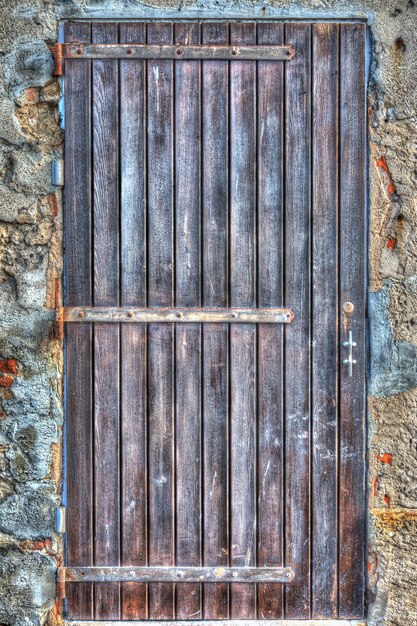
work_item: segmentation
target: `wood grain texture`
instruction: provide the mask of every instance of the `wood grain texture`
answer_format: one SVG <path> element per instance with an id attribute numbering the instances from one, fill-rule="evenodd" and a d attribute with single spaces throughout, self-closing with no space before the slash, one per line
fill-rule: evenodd
<path id="1" fill-rule="evenodd" d="M 256 157 L 256 64 L 251 61 L 231 62 L 230 73 L 230 247 L 229 257 L 230 305 L 254 306 L 256 297 L 255 270 L 255 227 L 256 188 L 255 179 Z M 256 557 L 256 460 L 255 455 L 256 427 L 256 327 L 252 325 L 231 326 L 230 335 L 230 384 L 231 418 L 230 435 L 231 533 L 231 564 L 241 566 L 254 565 Z M 256 587 L 249 585 L 231 585 L 231 618 L 249 619 L 256 617 Z M 252 22 L 230 25 L 230 44 L 246 43 L 251 44 L 256 42 L 256 26 Z"/>
<path id="2" fill-rule="evenodd" d="M 120 189 L 121 305 L 146 305 L 146 171 L 144 164 L 146 159 L 145 96 L 145 82 L 146 70 L 145 61 L 120 61 L 120 150 L 121 184 Z M 122 412 L 121 435 L 121 564 L 138 566 L 147 564 L 147 477 L 146 368 L 146 352 L 147 330 L 145 324 L 134 324 L 128 327 L 121 325 L 121 396 Z M 147 584 L 124 583 L 121 588 L 121 614 L 124 619 L 147 619 Z M 119 41 L 125 43 L 146 41 L 146 24 L 121 23 L 119 29 Z"/>
<path id="3" fill-rule="evenodd" d="M 185 22 L 65 23 L 65 38 L 89 41 L 160 45 L 291 44 L 297 55 L 290 61 L 127 59 L 66 60 L 65 306 L 56 314 L 68 323 L 66 356 L 68 564 L 75 567 L 108 566 L 114 571 L 113 582 L 68 583 L 68 616 L 76 620 L 186 620 L 268 620 L 295 619 L 363 618 L 365 587 L 364 317 L 365 313 L 365 26 L 359 23 Z M 116 581 L 118 567 L 291 567 L 296 575 L 289 584 L 258 583 L 200 582 L 194 570 L 183 583 L 142 582 L 142 576 Z M 358 345 L 352 379 L 342 361 L 349 329 Z M 280 317 L 283 305 L 294 311 L 294 320 Z M 354 302 L 353 315 L 342 312 L 345 301 Z"/>
<path id="4" fill-rule="evenodd" d="M 283 66 L 268 62 L 258 63 L 257 87 L 258 91 L 258 199 L 257 276 L 258 306 L 267 307 L 280 306 L 283 301 L 283 272 L 282 261 L 283 239 L 282 233 L 283 219 L 283 112 L 284 101 L 283 80 Z M 259 566 L 281 565 L 283 561 L 283 460 L 282 363 L 283 329 L 258 324 L 258 462 L 258 549 L 257 562 Z M 276 619 L 282 617 L 282 585 L 258 585 L 258 598 L 257 619 Z M 262 24 L 258 25 L 258 45 L 283 43 L 283 24 Z"/>
<path id="5" fill-rule="evenodd" d="M 94 200 L 93 213 L 94 305 L 119 305 L 119 182 L 118 83 L 118 66 L 115 60 L 94 60 L 93 65 L 93 192 Z M 120 448 L 119 444 L 120 428 L 120 370 L 119 366 L 120 348 L 119 326 L 96 323 L 94 331 L 94 448 L 95 540 L 95 564 L 100 565 L 120 564 L 120 477 L 119 472 Z M 95 585 L 95 618 L 120 618 L 120 584 L 103 584 Z M 113 23 L 92 24 L 92 41 L 96 43 L 114 43 L 118 41 L 118 26 Z"/>
<path id="6" fill-rule="evenodd" d="M 148 237 L 152 243 L 148 249 L 148 306 L 172 306 L 174 302 L 174 218 L 173 111 L 174 73 L 172 61 L 149 61 L 147 77 L 148 171 Z M 173 565 L 175 557 L 174 550 L 174 527 L 175 515 L 174 490 L 174 404 L 173 354 L 175 337 L 174 327 L 155 324 L 149 326 L 148 337 L 149 376 L 148 380 L 149 412 L 149 565 Z M 150 587 L 149 610 L 150 619 L 173 619 L 175 610 L 173 585 L 153 583 Z M 147 43 L 171 44 L 173 40 L 173 24 L 160 22 L 147 25 Z"/>
<path id="7" fill-rule="evenodd" d="M 312 618 L 327 618 L 337 616 L 338 605 L 337 538 L 337 450 L 338 322 L 337 310 L 338 276 L 338 217 L 337 213 L 338 191 L 338 26 L 334 24 L 314 24 L 313 37 L 312 168 L 313 183 L 312 196 L 312 279 L 313 283 L 312 310 L 312 498 Z"/>
<path id="8" fill-rule="evenodd" d="M 311 79 L 310 53 L 311 39 L 311 25 L 293 23 L 285 26 L 286 42 L 296 46 L 297 56 L 286 68 L 286 132 L 285 251 L 285 298 L 294 308 L 296 318 L 290 332 L 285 333 L 285 436 L 286 440 L 285 495 L 286 519 L 285 554 L 286 565 L 295 569 L 295 580 L 285 588 L 285 618 L 310 618 L 310 426 L 310 247 L 310 199 Z"/>
<path id="9" fill-rule="evenodd" d="M 146 158 L 145 117 L 145 83 L 146 67 L 143 61 L 120 61 L 120 205 L 121 305 L 146 305 L 146 275 L 145 271 L 146 255 L 146 171 L 143 166 Z M 128 328 L 121 326 L 121 399 L 122 413 L 121 420 L 121 565 L 147 565 L 147 525 L 146 498 L 147 494 L 146 403 L 146 325 L 134 324 Z M 121 614 L 124 619 L 147 619 L 147 588 L 146 584 L 124 583 L 121 587 Z M 146 28 L 144 24 L 122 23 L 119 27 L 119 42 L 146 42 Z"/>
<path id="10" fill-rule="evenodd" d="M 174 269 L 173 246 L 174 229 L 173 206 L 174 172 L 173 167 L 173 109 L 174 77 L 172 61 L 149 61 L 147 65 L 147 112 L 148 148 L 147 152 L 148 188 L 148 236 L 152 243 L 148 250 L 148 306 L 172 306 L 174 294 Z M 147 32 L 148 43 L 171 43 L 173 36 L 173 25 L 169 23 L 153 23 L 148 25 Z"/>
<path id="11" fill-rule="evenodd" d="M 149 495 L 148 500 L 149 548 L 149 565 L 174 565 L 174 479 L 173 473 L 174 453 L 174 394 L 173 365 L 174 329 L 171 325 L 151 324 L 148 329 L 148 416 L 149 432 L 148 439 Z M 149 614 L 152 619 L 174 619 L 174 590 L 171 584 L 149 584 Z"/>
<path id="12" fill-rule="evenodd" d="M 293 573 L 289 568 L 243 567 L 234 567 L 228 568 L 193 566 L 150 566 L 138 567 L 134 566 L 96 567 L 74 567 L 61 569 L 59 573 L 65 572 L 67 583 L 85 580 L 100 581 L 122 581 L 135 580 L 140 581 L 179 582 L 182 587 L 190 582 L 197 582 L 222 580 L 232 582 L 238 582 L 257 581 L 262 582 L 269 581 L 273 582 L 282 581 L 290 581 L 293 577 Z"/>
<path id="13" fill-rule="evenodd" d="M 364 394 L 365 386 L 365 338 L 364 334 L 365 302 L 365 268 L 366 258 L 364 230 L 365 226 L 365 175 L 366 168 L 365 151 L 366 142 L 365 85 L 365 42 L 366 32 L 364 24 L 340 25 L 340 160 L 342 165 L 340 173 L 340 308 L 341 323 L 340 344 L 347 340 L 350 329 L 357 346 L 354 350 L 354 357 L 357 361 L 351 379 L 348 375 L 348 367 L 341 365 L 340 373 L 340 489 L 339 616 L 362 617 L 364 613 L 366 519 Z M 344 314 L 342 308 L 346 301 L 352 302 L 356 308 L 353 315 Z"/>
<path id="14" fill-rule="evenodd" d="M 91 63 L 92 62 L 66 61 L 64 80 L 66 92 L 71 95 L 65 99 L 65 117 L 68 123 L 65 145 L 65 178 L 66 182 L 64 198 L 65 242 L 65 303 L 70 304 L 92 304 L 91 231 L 91 216 L 92 208 L 91 183 Z M 92 359 L 92 330 L 90 325 L 83 328 L 68 328 L 66 332 L 66 426 L 67 474 L 66 487 L 68 511 L 67 524 L 67 563 L 73 565 L 93 565 L 92 442 L 93 438 L 91 365 Z M 87 583 L 71 586 L 67 592 L 67 615 L 75 619 L 89 619 L 93 617 L 93 607 L 92 584 Z M 89 42 L 91 35 L 90 24 L 73 23 L 67 22 L 64 28 L 65 38 Z"/>
<path id="15" fill-rule="evenodd" d="M 201 65 L 199 61 L 181 61 L 175 63 L 175 171 L 176 249 L 176 304 L 187 307 L 200 305 L 201 297 L 201 189 L 201 149 L 200 145 L 201 129 Z M 176 559 L 178 565 L 198 566 L 202 563 L 201 545 L 201 324 L 187 324 L 176 327 Z M 176 585 L 176 619 L 197 619 L 202 617 L 201 584 Z M 200 40 L 200 23 L 176 23 L 174 34 L 175 44 L 198 44 Z"/>
<path id="16" fill-rule="evenodd" d="M 202 63 L 202 216 L 203 226 L 202 249 L 203 266 L 202 279 L 202 306 L 228 306 L 228 119 L 229 115 L 228 100 L 229 79 L 228 62 L 214 61 Z M 226 324 L 203 324 L 203 458 L 204 564 L 210 566 L 227 566 L 229 562 L 229 450 L 228 446 L 229 428 L 228 392 L 229 380 L 228 330 Z M 228 584 L 209 584 L 204 586 L 204 619 L 224 619 L 229 617 L 229 595 Z M 207 44 L 228 43 L 229 39 L 228 25 L 224 23 L 203 23 L 202 28 L 202 42 Z"/>

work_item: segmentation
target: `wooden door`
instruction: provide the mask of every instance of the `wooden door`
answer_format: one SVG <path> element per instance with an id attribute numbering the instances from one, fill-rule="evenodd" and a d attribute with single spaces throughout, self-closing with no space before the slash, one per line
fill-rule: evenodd
<path id="1" fill-rule="evenodd" d="M 365 297 L 365 25 L 361 23 L 191 22 L 65 23 L 65 41 L 98 44 L 229 46 L 294 46 L 295 56 L 286 60 L 91 57 L 82 48 L 64 61 L 65 107 L 65 275 L 66 365 L 67 501 L 68 507 L 66 611 L 71 619 L 104 620 L 160 620 L 360 618 L 364 615 L 365 566 L 364 335 Z M 207 576 L 184 583 L 141 578 L 131 582 L 95 576 L 92 567 L 171 566 L 172 577 L 182 568 L 224 567 L 226 582 L 207 582 Z M 295 574 L 291 582 L 230 582 L 231 569 L 256 568 L 289 568 Z M 226 318 L 242 308 L 258 317 L 282 306 L 294 311 L 292 323 L 268 323 L 260 318 Z M 71 582 L 71 568 L 85 568 L 86 582 Z M 161 318 L 139 317 L 149 311 Z"/>

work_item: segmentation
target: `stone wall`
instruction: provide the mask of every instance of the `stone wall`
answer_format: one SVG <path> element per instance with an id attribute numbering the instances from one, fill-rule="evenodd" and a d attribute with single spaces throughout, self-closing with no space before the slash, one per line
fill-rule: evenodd
<path id="1" fill-rule="evenodd" d="M 158 0 L 149 7 L 136 0 L 0 0 L 0 467 L 0 624 L 17 626 L 59 623 L 60 617 L 54 598 L 54 571 L 62 556 L 61 540 L 54 532 L 54 512 L 61 498 L 62 379 L 62 344 L 52 323 L 54 307 L 60 300 L 62 202 L 60 192 L 50 185 L 50 163 L 63 150 L 58 109 L 59 84 L 52 76 L 52 61 L 47 47 L 56 41 L 60 18 L 113 18 L 173 16 L 178 17 L 299 17 L 342 18 L 356 16 L 367 18 L 371 27 L 369 91 L 370 256 L 369 489 L 369 545 L 370 625 L 375 626 L 415 626 L 417 622 L 417 277 L 417 91 L 417 8 L 414 0 L 371 0 L 366 4 L 353 0 L 301 0 L 291 3 L 275 0 L 262 4 L 213 0 L 182 1 Z"/>

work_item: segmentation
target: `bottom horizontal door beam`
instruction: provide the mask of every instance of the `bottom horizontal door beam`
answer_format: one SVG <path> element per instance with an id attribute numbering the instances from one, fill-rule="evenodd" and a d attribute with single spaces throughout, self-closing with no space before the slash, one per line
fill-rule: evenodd
<path id="1" fill-rule="evenodd" d="M 172 621 L 154 622 L 150 621 L 146 622 L 131 621 L 119 622 L 112 621 L 104 622 L 100 621 L 88 622 L 84 622 L 67 620 L 63 622 L 69 626 L 130 626 L 141 624 L 148 626 L 367 626 L 367 622 L 363 620 L 337 619 L 321 619 L 305 620 L 301 619 L 291 620 L 277 620 L 273 619 L 269 620 L 229 620 L 225 621 L 217 620 L 206 620 L 194 621 L 190 620 L 184 621 Z"/>
<path id="2" fill-rule="evenodd" d="M 270 568 L 264 567 L 260 568 L 256 567 L 175 567 L 161 566 L 131 567 L 125 566 L 123 567 L 72 567 L 60 568 L 58 572 L 58 580 L 62 582 L 122 582 L 126 581 L 135 582 L 190 582 L 211 583 L 215 582 L 234 583 L 290 583 L 294 576 L 293 569 L 280 567 Z"/>

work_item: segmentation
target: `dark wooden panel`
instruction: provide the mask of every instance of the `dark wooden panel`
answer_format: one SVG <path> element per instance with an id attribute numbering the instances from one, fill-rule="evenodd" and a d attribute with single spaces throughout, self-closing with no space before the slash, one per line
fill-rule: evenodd
<path id="1" fill-rule="evenodd" d="M 204 487 L 203 491 L 204 503 L 204 564 L 208 566 L 227 566 L 229 562 L 229 491 L 228 484 L 229 451 L 228 447 L 229 435 L 229 375 L 228 328 L 223 324 L 205 324 L 203 330 L 203 385 L 204 469 L 203 473 Z M 229 615 L 229 600 L 228 585 L 212 584 L 204 586 L 204 619 L 226 619 Z"/>
<path id="2" fill-rule="evenodd" d="M 200 144 L 201 87 L 200 83 L 201 65 L 199 61 L 180 61 L 175 64 L 175 146 L 176 268 L 176 304 L 184 307 L 200 305 L 201 277 L 200 209 L 201 205 L 200 184 L 201 177 Z M 187 324 L 176 327 L 176 560 L 178 565 L 197 566 L 201 564 L 201 356 L 201 330 L 199 324 Z M 201 619 L 201 584 L 176 585 L 176 619 Z M 175 44 L 200 44 L 200 23 L 176 23 L 174 37 Z"/>
<path id="3" fill-rule="evenodd" d="M 282 202 L 283 178 L 282 174 L 283 92 L 283 66 L 268 62 L 260 62 L 258 66 L 257 88 L 258 92 L 258 306 L 272 307 L 281 306 L 283 299 L 282 244 L 282 225 L 283 221 Z M 269 327 L 260 323 L 258 327 L 258 551 L 257 562 L 259 566 L 281 565 L 283 561 L 283 459 L 282 396 L 282 347 L 283 329 Z M 258 585 L 258 619 L 278 619 L 282 617 L 282 585 Z M 260 23 L 258 27 L 258 44 L 279 44 L 283 42 L 283 25 Z"/>
<path id="4" fill-rule="evenodd" d="M 93 65 L 93 128 L 94 256 L 94 305 L 119 305 L 119 250 L 118 123 L 118 71 L 117 60 L 94 60 Z M 120 548 L 119 437 L 119 325 L 96 324 L 94 332 L 94 373 L 95 381 L 94 404 L 95 432 L 94 447 L 95 505 L 95 564 L 100 565 L 120 564 Z M 110 619 L 120 617 L 120 584 L 103 584 L 95 585 L 95 618 Z M 103 23 L 92 25 L 92 41 L 96 43 L 113 43 L 118 41 L 118 24 Z"/>
<path id="5" fill-rule="evenodd" d="M 364 613 L 366 514 L 364 426 L 364 364 L 365 346 L 364 327 L 365 305 L 365 261 L 366 257 L 364 232 L 365 218 L 365 148 L 366 140 L 365 119 L 365 44 L 366 28 L 364 24 L 340 25 L 340 157 L 342 166 L 340 176 L 340 313 L 342 317 L 340 343 L 347 340 L 349 330 L 353 331 L 353 340 L 358 344 L 354 351 L 356 362 L 351 379 L 346 366 L 341 365 L 340 378 L 340 541 L 339 564 L 340 577 L 339 616 L 362 617 Z M 343 314 L 342 305 L 348 301 L 354 304 L 355 309 L 353 315 Z M 342 348 L 341 360 L 347 357 L 346 349 Z"/>
<path id="6" fill-rule="evenodd" d="M 148 250 L 148 306 L 173 306 L 174 273 L 173 262 L 173 152 L 173 61 L 149 61 L 147 73 L 147 118 L 148 140 L 147 168 L 148 176 L 148 235 L 150 243 Z M 173 24 L 153 23 L 148 25 L 148 43 L 171 43 L 173 36 Z"/>
<path id="7" fill-rule="evenodd" d="M 286 278 L 285 291 L 286 302 L 291 302 L 296 317 L 290 331 L 285 333 L 285 401 L 286 473 L 285 490 L 286 524 L 285 549 L 286 565 L 295 569 L 295 580 L 285 588 L 285 617 L 289 619 L 310 617 L 310 392 L 310 202 L 310 116 L 311 98 L 310 61 L 311 25 L 293 23 L 285 26 L 286 42 L 295 46 L 297 51 L 296 57 L 286 68 L 286 138 L 286 161 L 285 170 L 286 184 L 285 207 L 285 274 Z"/>
<path id="8" fill-rule="evenodd" d="M 240 61 L 230 63 L 230 290 L 231 306 L 255 306 L 255 226 L 256 189 L 255 180 L 256 156 L 256 62 Z M 256 556 L 256 537 L 255 448 L 256 426 L 255 422 L 256 330 L 255 325 L 232 325 L 230 332 L 230 381 L 231 405 L 230 462 L 231 502 L 231 564 L 237 566 L 253 566 Z M 256 617 L 256 588 L 252 585 L 231 585 L 231 618 L 248 619 Z M 256 27 L 252 22 L 230 25 L 230 43 L 256 43 Z"/>
<path id="9" fill-rule="evenodd" d="M 66 421 L 67 433 L 66 440 L 67 462 L 67 506 L 68 510 L 67 523 L 67 564 L 72 565 L 93 565 L 93 482 L 92 459 L 93 450 L 92 387 L 91 369 L 92 355 L 92 333 L 91 324 L 84 327 L 69 327 L 66 332 Z M 72 619 L 89 619 L 93 617 L 93 606 L 92 585 L 88 583 L 76 583 L 67 590 L 67 615 Z"/>
<path id="10" fill-rule="evenodd" d="M 313 29 L 313 129 L 312 250 L 312 279 L 313 283 L 312 316 L 312 517 L 312 618 L 336 618 L 338 605 L 337 538 L 337 360 L 338 345 L 337 312 L 338 271 L 337 262 L 338 146 L 338 26 L 334 24 L 314 24 Z"/>
<path id="11" fill-rule="evenodd" d="M 121 305 L 146 306 L 146 170 L 144 166 L 146 155 L 145 126 L 145 85 L 146 66 L 143 60 L 120 61 L 120 120 L 121 214 L 120 218 L 121 238 Z M 147 523 L 146 500 L 147 493 L 146 362 L 146 324 L 134 324 L 130 326 L 121 325 L 121 388 L 122 412 L 121 435 L 121 539 L 121 565 L 147 565 Z M 147 619 L 147 584 L 124 583 L 122 587 L 122 608 L 121 615 L 123 619 Z M 125 43 L 135 42 L 142 43 L 146 42 L 146 28 L 144 23 L 135 24 L 121 23 L 119 29 L 119 41 Z"/>
<path id="12" fill-rule="evenodd" d="M 65 144 L 65 213 L 65 303 L 73 305 L 77 303 L 92 304 L 91 231 L 91 90 L 91 62 L 65 61 L 65 89 L 69 96 L 65 100 L 65 116 L 68 126 Z M 91 344 L 92 336 L 91 325 L 84 328 L 68 328 L 66 332 L 66 412 L 67 436 L 66 440 L 67 462 L 67 503 L 68 509 L 67 532 L 67 558 L 70 565 L 93 564 L 92 444 L 92 385 L 91 374 L 92 348 Z M 93 617 L 92 584 L 72 585 L 67 594 L 67 611 L 69 618 L 88 619 Z M 64 32 L 67 39 L 76 39 L 86 42 L 90 41 L 91 29 L 89 24 L 66 23 Z"/>
<path id="13" fill-rule="evenodd" d="M 120 186 L 121 218 L 120 222 L 121 250 L 120 260 L 122 304 L 136 306 L 146 306 L 146 169 L 145 165 L 146 161 L 146 61 L 132 60 L 120 62 L 120 161 L 121 177 Z M 120 41 L 128 43 L 133 41 L 144 42 L 146 37 L 146 24 L 121 23 L 120 28 Z"/>
<path id="14" fill-rule="evenodd" d="M 203 265 L 202 279 L 203 291 L 203 306 L 228 306 L 228 249 L 227 245 L 228 221 L 228 62 L 214 61 L 202 63 L 202 182 L 203 188 L 202 209 L 203 231 L 202 245 Z M 228 366 L 228 329 L 226 324 L 203 324 L 203 379 L 204 469 L 203 473 L 204 523 L 204 565 L 228 566 L 229 562 L 228 503 Z M 227 619 L 229 615 L 229 601 L 228 586 L 221 584 L 204 586 L 204 619 Z M 202 27 L 202 42 L 208 44 L 229 43 L 228 25 L 224 23 L 204 23 Z"/>
<path id="15" fill-rule="evenodd" d="M 147 77 L 148 169 L 148 235 L 150 243 L 148 250 L 148 306 L 173 306 L 174 272 L 173 162 L 173 105 L 174 81 L 172 61 L 149 61 Z M 148 331 L 148 340 L 149 452 L 149 498 L 148 502 L 149 540 L 149 565 L 174 565 L 174 523 L 175 507 L 173 499 L 174 489 L 174 411 L 173 350 L 175 343 L 174 325 L 151 324 Z M 175 608 L 173 584 L 149 584 L 149 615 L 151 619 L 174 619 Z M 173 24 L 153 23 L 148 25 L 147 43 L 173 43 Z"/>
<path id="16" fill-rule="evenodd" d="M 149 494 L 148 498 L 149 550 L 149 565 L 174 565 L 174 484 L 173 469 L 174 457 L 173 453 L 174 439 L 174 410 L 173 352 L 174 330 L 172 325 L 152 324 L 148 326 L 148 426 L 149 430 L 148 439 Z M 151 619 L 174 619 L 174 590 L 171 584 L 156 583 L 149 585 L 149 615 Z"/>
<path id="17" fill-rule="evenodd" d="M 65 138 L 65 205 L 65 301 L 66 305 L 92 304 L 91 232 L 91 211 L 92 205 L 91 182 L 91 71 L 91 61 L 66 60 L 65 65 L 65 89 L 69 96 L 65 100 L 65 116 L 67 127 Z M 91 36 L 91 24 L 66 22 L 65 27 L 65 38 L 70 39 L 75 38 L 81 41 L 89 41 Z"/>
<path id="18" fill-rule="evenodd" d="M 95 510 L 95 565 L 120 565 L 120 549 L 119 540 L 120 534 L 119 511 L 120 496 L 119 483 L 119 463 L 120 459 L 119 436 L 119 395 L 120 391 L 119 374 L 119 329 L 96 323 L 94 331 L 94 366 L 95 375 L 94 398 L 94 415 L 95 435 L 94 440 Z M 95 585 L 95 618 L 115 619 L 120 617 L 120 585 L 116 583 L 101 583 Z"/>

